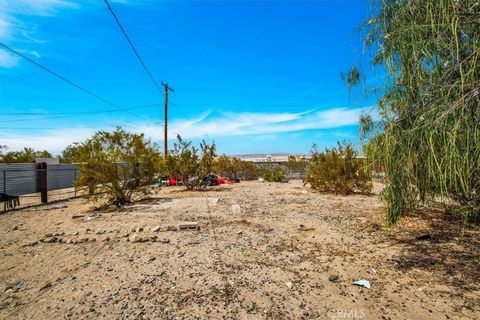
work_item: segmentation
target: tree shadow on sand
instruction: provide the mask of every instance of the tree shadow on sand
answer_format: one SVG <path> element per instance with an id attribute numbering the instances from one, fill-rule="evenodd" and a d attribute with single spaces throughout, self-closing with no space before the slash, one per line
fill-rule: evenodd
<path id="1" fill-rule="evenodd" d="M 480 276 L 480 269 L 479 265 L 480 257 L 480 233 L 479 226 L 467 226 L 464 230 L 459 219 L 440 210 L 430 210 L 428 211 L 420 212 L 416 219 L 421 222 L 422 227 L 401 230 L 392 240 L 403 247 L 400 253 L 394 260 L 397 264 L 396 268 L 402 271 L 408 271 L 414 269 L 425 270 L 439 277 L 439 281 L 447 285 L 463 290 L 478 290 L 480 286 L 478 280 Z"/>

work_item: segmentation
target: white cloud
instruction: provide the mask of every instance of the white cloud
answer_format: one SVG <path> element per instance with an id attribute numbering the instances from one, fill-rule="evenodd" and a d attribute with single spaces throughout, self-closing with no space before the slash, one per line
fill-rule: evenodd
<path id="1" fill-rule="evenodd" d="M 4 50 L 1 50 L 0 48 L 0 68 L 11 68 L 16 66 L 19 62 L 20 58 L 9 53 Z"/>
<path id="2" fill-rule="evenodd" d="M 223 113 L 216 116 L 209 111 L 194 118 L 172 120 L 169 125 L 169 138 L 174 139 L 178 133 L 184 138 L 189 139 L 242 136 L 263 140 L 274 140 L 275 134 L 290 132 L 291 133 L 299 133 L 305 130 L 313 130 L 339 128 L 357 124 L 362 109 L 333 108 L 319 111 L 309 111 L 298 113 Z M 78 127 L 43 131 L 34 134 L 30 131 L 25 133 L 21 132 L 10 134 L 3 132 L 0 139 L 0 145 L 8 145 L 10 150 L 17 150 L 27 146 L 37 149 L 45 149 L 55 152 L 59 152 L 73 142 L 83 141 L 92 135 L 96 129 Z M 141 124 L 134 124 L 126 129 L 133 132 L 143 133 L 154 141 L 163 141 L 163 130 L 157 126 L 145 126 Z"/>
<path id="3" fill-rule="evenodd" d="M 9 45 L 17 47 L 33 43 L 38 44 L 45 43 L 46 41 L 35 37 L 37 30 L 37 25 L 29 21 L 27 17 L 36 16 L 53 16 L 63 9 L 74 9 L 80 6 L 73 2 L 65 0 L 0 0 L 0 41 Z M 11 68 L 16 66 L 20 61 L 20 59 L 5 51 L 0 51 L 0 68 Z M 18 48 L 21 51 L 30 53 L 38 58 L 40 55 L 37 51 Z"/>

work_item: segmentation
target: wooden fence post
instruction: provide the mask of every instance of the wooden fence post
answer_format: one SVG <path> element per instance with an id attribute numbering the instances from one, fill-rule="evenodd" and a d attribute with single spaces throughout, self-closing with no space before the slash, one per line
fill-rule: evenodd
<path id="1" fill-rule="evenodd" d="M 43 162 L 37 165 L 37 191 L 41 193 L 41 202 L 44 204 L 48 203 L 48 190 L 47 169 L 47 163 Z"/>

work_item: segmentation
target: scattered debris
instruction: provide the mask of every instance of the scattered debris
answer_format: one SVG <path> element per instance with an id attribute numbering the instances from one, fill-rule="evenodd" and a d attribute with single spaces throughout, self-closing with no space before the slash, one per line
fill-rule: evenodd
<path id="1" fill-rule="evenodd" d="M 239 214 L 241 213 L 241 209 L 240 205 L 236 204 L 235 204 L 231 206 L 232 213 L 235 214 Z"/>
<path id="2" fill-rule="evenodd" d="M 179 225 L 179 229 L 182 230 L 192 229 L 199 230 L 200 228 L 198 224 L 198 222 L 186 222 Z"/>
<path id="3" fill-rule="evenodd" d="M 11 281 L 8 281 L 5 286 L 5 291 L 10 290 L 17 291 L 26 288 L 28 284 L 26 281 L 22 280 L 15 280 Z"/>
<path id="4" fill-rule="evenodd" d="M 49 282 L 44 285 L 38 290 L 39 292 L 52 287 L 52 284 Z"/>
<path id="5" fill-rule="evenodd" d="M 207 233 L 209 232 L 203 232 L 202 234 L 201 232 L 201 237 L 207 239 L 208 239 L 209 234 Z"/>
<path id="6" fill-rule="evenodd" d="M 364 287 L 368 289 L 370 289 L 371 288 L 370 283 L 368 280 L 363 279 L 359 279 L 359 280 L 353 282 L 352 284 L 355 285 Z"/>
<path id="7" fill-rule="evenodd" d="M 59 205 L 55 205 L 51 208 L 54 209 L 64 209 L 68 207 L 67 205 L 63 204 L 57 204 Z"/>
<path id="8" fill-rule="evenodd" d="M 311 231 L 316 229 L 312 227 L 308 228 L 305 225 L 301 224 L 300 224 L 298 230 L 301 231 Z"/>
<path id="9" fill-rule="evenodd" d="M 289 290 L 290 289 L 293 287 L 293 283 L 290 281 L 288 281 L 285 283 Z"/>
<path id="10" fill-rule="evenodd" d="M 58 238 L 54 236 L 50 237 L 46 237 L 42 239 L 42 242 L 47 243 L 54 243 L 58 241 Z"/>
<path id="11" fill-rule="evenodd" d="M 91 215 L 87 215 L 83 217 L 84 222 L 85 221 L 88 221 L 100 218 L 101 216 L 101 214 L 97 212 L 93 213 Z"/>
<path id="12" fill-rule="evenodd" d="M 330 275 L 328 279 L 331 282 L 337 283 L 340 282 L 340 278 L 339 276 L 335 274 L 336 275 Z"/>
<path id="13" fill-rule="evenodd" d="M 219 198 L 207 198 L 207 201 L 208 205 L 213 207 L 216 206 L 219 201 Z"/>
<path id="14" fill-rule="evenodd" d="M 153 232 L 157 232 L 162 228 L 160 226 L 156 226 L 152 228 L 151 231 Z"/>
<path id="15" fill-rule="evenodd" d="M 429 234 L 425 234 L 423 235 L 417 236 L 416 239 L 419 240 L 423 241 L 424 240 L 429 240 L 433 237 Z"/>
<path id="16" fill-rule="evenodd" d="M 84 218 L 86 216 L 82 214 L 73 214 L 72 217 L 72 219 Z"/>
<path id="17" fill-rule="evenodd" d="M 38 240 L 32 240 L 30 241 L 26 244 L 23 246 L 34 246 L 38 244 L 39 243 Z"/>

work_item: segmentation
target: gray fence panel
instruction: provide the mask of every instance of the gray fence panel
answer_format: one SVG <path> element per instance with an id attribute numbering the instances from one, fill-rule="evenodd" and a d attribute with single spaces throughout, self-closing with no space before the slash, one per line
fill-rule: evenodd
<path id="1" fill-rule="evenodd" d="M 1 178 L 0 185 L 0 189 L 4 193 L 11 195 L 19 195 L 37 192 L 37 175 L 36 164 L 2 164 L 0 167 L 0 174 Z"/>
<path id="2" fill-rule="evenodd" d="M 47 180 L 48 190 L 55 190 L 73 187 L 75 182 L 76 177 L 78 177 L 79 173 L 78 166 L 74 165 L 49 165 L 47 168 Z"/>
<path id="3" fill-rule="evenodd" d="M 16 196 L 39 192 L 38 177 L 39 169 L 37 169 L 37 164 L 23 163 L 25 164 L 0 164 L 0 192 L 5 193 L 9 195 Z M 47 187 L 49 191 L 73 187 L 75 182 L 75 178 L 79 176 L 79 169 L 78 165 L 65 165 L 51 165 L 47 166 Z"/>

